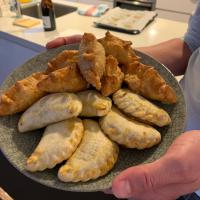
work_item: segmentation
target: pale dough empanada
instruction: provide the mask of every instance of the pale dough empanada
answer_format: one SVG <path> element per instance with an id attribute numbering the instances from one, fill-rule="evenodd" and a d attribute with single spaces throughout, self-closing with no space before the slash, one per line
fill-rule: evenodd
<path id="1" fill-rule="evenodd" d="M 101 88 L 101 83 L 100 81 L 104 73 L 105 69 L 105 61 L 106 63 L 105 51 L 102 45 L 99 43 L 94 35 L 90 33 L 85 33 L 81 41 L 79 49 L 79 59 L 78 64 L 81 72 L 85 79 L 93 86 L 98 90 L 102 89 Z"/>
<path id="2" fill-rule="evenodd" d="M 77 118 L 74 118 L 66 120 L 47 126 L 45 130 L 43 135 L 39 143 L 36 148 L 32 154 L 28 159 L 26 165 L 26 169 L 33 172 L 36 171 L 43 171 L 43 170 L 48 168 L 52 168 L 59 163 L 69 158 L 76 149 L 82 139 L 84 128 L 81 120 Z"/>
<path id="3" fill-rule="evenodd" d="M 108 135 L 111 139 L 119 144 L 123 145 L 129 148 L 133 148 L 142 149 L 149 148 L 159 143 L 161 139 L 161 135 L 160 134 L 157 130 L 150 126 L 136 121 L 128 118 L 118 110 L 112 106 L 112 110 L 105 116 L 100 119 L 100 125 L 104 133 Z"/>
<path id="4" fill-rule="evenodd" d="M 29 76 L 22 80 L 18 81 L 12 86 L 3 93 L 0 97 L 0 116 L 9 115 L 24 111 L 25 110 L 35 102 L 47 93 L 44 92 L 39 90 L 37 87 L 38 82 L 44 79 L 47 75 L 41 72 L 38 73 L 35 73 Z"/>
<path id="5" fill-rule="evenodd" d="M 110 95 L 119 89 L 120 89 L 123 81 L 124 75 L 120 68 L 119 68 L 117 59 L 111 55 L 109 55 L 106 59 L 106 61 L 105 72 L 101 81 L 102 86 L 101 88 L 101 92 L 104 96 L 108 96 Z"/>
<path id="6" fill-rule="evenodd" d="M 51 72 L 67 66 L 76 66 L 76 65 L 78 62 L 78 51 L 76 50 L 64 50 L 48 62 L 48 67 L 46 71 L 48 73 L 50 73 Z"/>
<path id="7" fill-rule="evenodd" d="M 177 101 L 177 97 L 175 92 L 171 86 L 169 86 L 154 67 L 145 65 L 137 61 L 135 61 L 128 64 L 122 66 L 122 71 L 123 71 L 125 75 L 124 80 L 127 84 L 130 89 L 134 92 L 140 94 L 145 97 L 151 99 L 160 101 L 164 103 L 169 103 L 167 104 L 176 103 Z"/>
<path id="8" fill-rule="evenodd" d="M 87 89 L 87 88 L 89 85 L 85 79 L 84 79 L 77 66 L 75 65 L 73 66 L 69 66 L 56 70 L 52 72 L 44 79 L 38 83 L 38 88 L 43 91 L 51 93 L 62 92 L 78 92 Z"/>
<path id="9" fill-rule="evenodd" d="M 19 132 L 24 132 L 37 129 L 42 128 L 50 124 L 58 122 L 67 119 L 78 116 L 82 110 L 82 104 L 80 100 L 75 94 L 71 93 L 55 93 L 46 96 L 42 98 L 25 111 L 22 115 L 18 123 L 18 126 Z"/>
<path id="10" fill-rule="evenodd" d="M 81 111 L 80 116 L 88 117 L 103 116 L 107 114 L 110 110 L 112 105 L 112 102 L 110 98 L 106 97 L 105 97 L 98 92 L 94 90 L 87 90 L 85 91 L 84 91 L 77 93 L 77 95 L 81 101 L 83 106 L 82 109 L 82 113 Z"/>
<path id="11" fill-rule="evenodd" d="M 120 64 L 126 64 L 133 60 L 139 60 L 139 59 L 134 52 L 133 48 L 131 47 L 132 43 L 131 41 L 125 41 L 113 35 L 108 31 L 107 30 L 105 37 L 97 40 L 103 45 L 107 56 L 110 55 L 114 56 L 117 59 Z"/>
<path id="12" fill-rule="evenodd" d="M 146 99 L 139 95 L 134 93 L 127 89 L 121 89 L 114 93 L 113 96 L 113 100 L 115 104 L 121 110 L 125 113 L 129 114 L 129 115 L 148 123 L 156 125 L 160 127 L 164 126 L 169 125 L 171 121 L 170 117 L 166 111 L 158 107 Z"/>
<path id="13" fill-rule="evenodd" d="M 87 180 L 95 179 L 108 173 L 113 167 L 117 160 L 119 151 L 118 146 L 104 135 L 99 126 L 98 123 L 92 120 L 83 120 L 84 128 L 84 135 L 82 140 L 76 151 L 74 153 L 68 160 L 65 165 L 60 168 L 58 173 L 58 177 L 61 181 L 68 182 L 89 181 Z"/>

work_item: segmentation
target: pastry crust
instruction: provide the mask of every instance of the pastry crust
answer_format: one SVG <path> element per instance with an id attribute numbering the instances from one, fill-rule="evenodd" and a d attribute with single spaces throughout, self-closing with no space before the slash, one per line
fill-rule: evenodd
<path id="1" fill-rule="evenodd" d="M 102 45 L 99 43 L 94 35 L 89 33 L 85 33 L 81 41 L 79 49 L 79 62 L 78 62 L 80 70 L 85 79 L 93 86 L 98 90 L 102 89 L 101 88 L 101 83 L 100 81 L 104 73 L 105 69 L 105 61 L 106 63 L 105 51 Z"/>
<path id="2" fill-rule="evenodd" d="M 46 72 L 49 73 L 59 69 L 63 68 L 67 66 L 75 66 L 78 62 L 78 50 L 64 50 L 48 62 L 48 66 Z"/>
<path id="3" fill-rule="evenodd" d="M 128 118 L 117 109 L 113 107 L 112 106 L 112 110 L 105 116 L 100 119 L 100 125 L 104 133 L 108 135 L 111 139 L 119 144 L 120 144 L 129 148 L 133 148 L 142 149 L 149 148 L 157 144 L 161 141 L 161 136 L 159 132 L 157 130 L 150 126 L 136 121 Z"/>
<path id="4" fill-rule="evenodd" d="M 124 80 L 127 84 L 130 89 L 134 92 L 140 94 L 145 97 L 151 99 L 160 101 L 164 103 L 172 104 L 177 102 L 177 97 L 175 92 L 172 87 L 169 86 L 166 82 L 154 68 L 155 67 L 145 65 L 137 61 L 135 61 L 123 66 L 122 67 L 122 71 L 124 72 L 125 76 Z"/>
<path id="5" fill-rule="evenodd" d="M 113 100 L 116 106 L 125 113 L 144 122 L 145 122 L 156 125 L 160 127 L 162 127 L 170 124 L 172 122 L 171 121 L 170 117 L 166 111 L 158 107 L 146 99 L 139 95 L 134 93 L 127 89 L 121 89 L 117 91 L 117 92 L 113 94 Z"/>
<path id="6" fill-rule="evenodd" d="M 111 55 L 109 55 L 106 59 L 106 61 L 105 72 L 101 81 L 102 86 L 101 91 L 101 92 L 104 96 L 108 96 L 112 94 L 118 90 L 119 88 L 120 90 L 123 81 L 124 75 L 120 68 L 119 68 L 117 59 Z"/>
<path id="7" fill-rule="evenodd" d="M 87 90 L 85 91 L 84 91 L 77 93 L 77 95 L 81 101 L 83 106 L 82 111 L 80 114 L 80 116 L 89 117 L 103 116 L 107 114 L 110 110 L 112 105 L 112 102 L 110 98 L 102 96 L 100 93 L 94 90 Z"/>
<path id="8" fill-rule="evenodd" d="M 56 70 L 52 72 L 44 79 L 37 84 L 39 85 L 37 85 L 40 90 L 50 93 L 63 92 L 78 92 L 87 89 L 89 85 L 85 79 L 83 77 L 80 72 L 78 67 L 75 65 L 71 66 L 69 66 Z"/>
<path id="9" fill-rule="evenodd" d="M 46 96 L 42 98 L 25 111 L 22 115 L 18 123 L 18 128 L 19 132 L 24 132 L 33 130 L 45 127 L 50 124 L 54 123 L 74 117 L 78 116 L 82 110 L 82 104 L 78 97 L 75 94 L 71 93 L 55 93 Z"/>
<path id="10" fill-rule="evenodd" d="M 38 73 L 35 73 L 29 76 L 22 80 L 17 81 L 17 82 L 3 93 L 0 97 L 0 116 L 9 115 L 24 111 L 25 110 L 35 102 L 47 93 L 44 92 L 39 90 L 37 87 L 38 82 L 46 78 L 45 74 L 41 72 Z"/>
<path id="11" fill-rule="evenodd" d="M 139 59 L 134 52 L 133 48 L 131 47 L 132 43 L 131 41 L 125 41 L 113 35 L 108 31 L 107 31 L 104 38 L 98 39 L 99 42 L 104 46 L 105 50 L 107 56 L 110 55 L 114 56 L 118 61 L 121 64 L 126 64 L 132 61 L 133 60 L 139 60 Z"/>
<path id="12" fill-rule="evenodd" d="M 108 173 L 113 167 L 117 160 L 119 151 L 118 146 L 104 135 L 99 126 L 98 123 L 92 120 L 83 120 L 84 128 L 84 135 L 82 140 L 79 146 L 72 156 L 68 160 L 65 165 L 60 168 L 58 173 L 58 177 L 61 181 L 68 182 L 75 182 L 82 181 L 84 182 L 93 179 L 95 179 Z"/>
<path id="13" fill-rule="evenodd" d="M 81 120 L 77 118 L 73 118 L 67 120 L 50 125 L 46 128 L 42 137 L 39 143 L 36 148 L 32 154 L 28 159 L 26 165 L 26 169 L 29 171 L 33 172 L 38 171 L 42 171 L 48 168 L 52 168 L 54 167 L 59 163 L 69 158 L 76 149 L 79 144 L 81 141 L 83 134 L 84 128 Z"/>

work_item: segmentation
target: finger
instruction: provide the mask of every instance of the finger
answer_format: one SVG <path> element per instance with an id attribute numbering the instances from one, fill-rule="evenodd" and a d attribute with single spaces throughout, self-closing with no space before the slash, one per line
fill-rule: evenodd
<path id="1" fill-rule="evenodd" d="M 150 193 L 155 190 L 155 189 L 160 188 L 169 184 L 178 183 L 185 183 L 184 176 L 182 177 L 180 173 L 180 163 L 175 160 L 176 159 L 169 158 L 166 156 L 152 163 L 138 166 L 129 168 L 116 177 L 113 182 L 112 189 L 114 195 L 119 198 L 123 198 L 138 197 L 142 194 Z"/>
<path id="2" fill-rule="evenodd" d="M 82 35 L 71 35 L 73 36 L 64 37 L 60 37 L 53 40 L 47 43 L 46 46 L 47 49 L 55 48 L 63 45 L 77 43 L 81 41 Z"/>

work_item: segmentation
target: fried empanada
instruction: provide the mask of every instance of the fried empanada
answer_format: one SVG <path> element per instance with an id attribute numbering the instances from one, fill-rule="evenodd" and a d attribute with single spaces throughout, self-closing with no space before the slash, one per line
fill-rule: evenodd
<path id="1" fill-rule="evenodd" d="M 99 43 L 94 35 L 89 33 L 85 33 L 81 41 L 79 49 L 79 62 L 78 62 L 80 70 L 85 79 L 93 86 L 98 90 L 102 89 L 101 88 L 101 83 L 100 81 L 104 73 L 105 69 L 105 61 L 106 63 L 105 51 L 102 45 Z"/>
<path id="2" fill-rule="evenodd" d="M 74 153 L 68 160 L 65 165 L 60 168 L 58 173 L 58 177 L 61 181 L 68 182 L 89 181 L 87 180 L 95 179 L 108 173 L 113 167 L 117 160 L 119 151 L 118 146 L 104 135 L 99 126 L 98 123 L 92 120 L 83 120 L 84 128 L 84 135 L 82 140 L 76 151 Z"/>
<path id="3" fill-rule="evenodd" d="M 56 70 L 52 72 L 44 79 L 38 83 L 38 88 L 43 91 L 51 93 L 62 92 L 78 92 L 87 89 L 87 88 L 89 85 L 85 79 L 84 79 L 76 65 L 72 66 L 69 66 Z"/>
<path id="4" fill-rule="evenodd" d="M 48 63 L 48 67 L 46 71 L 48 73 L 50 73 L 51 72 L 67 66 L 75 66 L 78 62 L 78 51 L 76 50 L 64 50 L 51 60 Z"/>
<path id="5" fill-rule="evenodd" d="M 76 149 L 80 142 L 82 138 L 84 130 L 83 125 L 81 120 L 77 118 L 73 118 L 67 120 L 50 125 L 46 128 L 42 137 L 39 143 L 36 148 L 32 154 L 28 159 L 26 165 L 26 169 L 33 172 L 36 171 L 42 171 L 48 168 L 52 168 L 59 163 L 69 158 Z"/>
<path id="6" fill-rule="evenodd" d="M 154 67 L 145 65 L 137 61 L 122 66 L 122 71 L 124 72 L 125 76 L 124 80 L 128 85 L 129 88 L 134 92 L 140 94 L 145 97 L 151 99 L 160 101 L 164 103 L 169 103 L 169 104 L 178 102 L 177 101 L 177 97 L 175 92 L 172 87 L 169 86 Z"/>
<path id="7" fill-rule="evenodd" d="M 111 55 L 109 55 L 106 59 L 106 61 L 105 72 L 101 81 L 102 86 L 101 88 L 101 92 L 104 96 L 108 96 L 115 92 L 122 87 L 121 86 L 121 85 L 123 81 L 124 75 L 118 65 L 118 62 L 116 58 L 115 58 Z"/>
<path id="8" fill-rule="evenodd" d="M 133 148 L 142 149 L 149 148 L 159 143 L 161 139 L 161 135 L 160 134 L 157 130 L 150 126 L 136 121 L 128 118 L 117 109 L 113 107 L 112 106 L 112 110 L 105 116 L 100 119 L 100 125 L 104 133 L 108 135 L 111 139 L 119 144 L 120 144 L 129 148 Z"/>
<path id="9" fill-rule="evenodd" d="M 80 116 L 88 117 L 103 116 L 107 114 L 110 110 L 112 105 L 112 102 L 110 98 L 102 96 L 100 93 L 94 90 L 88 90 L 84 91 L 77 93 L 77 95 L 81 101 L 83 106 L 82 109 L 82 113 L 81 111 Z"/>
<path id="10" fill-rule="evenodd" d="M 35 73 L 29 76 L 22 80 L 17 81 L 17 82 L 3 93 L 0 97 L 0 116 L 9 115 L 24 111 L 25 110 L 35 102 L 47 93 L 44 92 L 39 90 L 37 87 L 38 82 L 46 78 L 46 74 L 38 72 L 40 73 Z"/>
<path id="11" fill-rule="evenodd" d="M 107 56 L 110 55 L 114 56 L 118 61 L 121 64 L 126 64 L 133 60 L 139 60 L 139 59 L 134 52 L 133 48 L 131 47 L 132 43 L 131 41 L 125 41 L 113 35 L 108 31 L 107 30 L 105 37 L 97 40 L 104 46 L 105 50 Z"/>
<path id="12" fill-rule="evenodd" d="M 166 111 L 158 107 L 146 99 L 139 95 L 134 93 L 127 89 L 121 89 L 119 90 L 113 94 L 113 100 L 116 106 L 125 113 L 138 119 L 142 121 L 162 127 L 170 124 L 172 122 L 171 121 L 170 117 Z"/>
<path id="13" fill-rule="evenodd" d="M 18 123 L 18 126 L 19 132 L 24 132 L 33 130 L 45 127 L 50 124 L 54 123 L 74 117 L 78 116 L 82 110 L 82 104 L 80 100 L 75 94 L 71 93 L 54 93 L 56 94 L 51 94 L 44 97 L 35 103 L 23 113 Z"/>

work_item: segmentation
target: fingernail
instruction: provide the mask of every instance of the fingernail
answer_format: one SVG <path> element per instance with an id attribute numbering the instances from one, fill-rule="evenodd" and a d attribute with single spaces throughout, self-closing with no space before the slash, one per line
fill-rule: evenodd
<path id="1" fill-rule="evenodd" d="M 114 193 L 116 197 L 121 198 L 127 198 L 131 196 L 131 190 L 132 192 L 131 187 L 129 181 L 123 180 L 118 183 L 119 184 L 117 190 L 118 191 L 113 191 L 113 193 Z"/>

